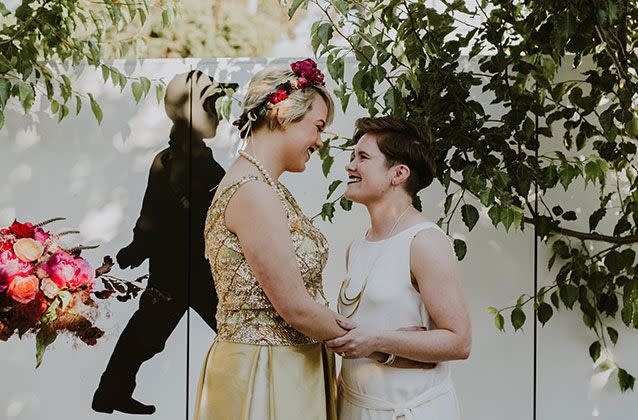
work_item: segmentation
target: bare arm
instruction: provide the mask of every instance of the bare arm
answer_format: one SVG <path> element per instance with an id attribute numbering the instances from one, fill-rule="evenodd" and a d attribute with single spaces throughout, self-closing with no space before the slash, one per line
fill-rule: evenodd
<path id="1" fill-rule="evenodd" d="M 346 331 L 337 324 L 336 319 L 340 317 L 349 324 L 347 320 L 320 303 L 314 301 L 305 288 L 297 263 L 285 213 L 281 201 L 272 188 L 262 182 L 249 182 L 242 186 L 231 199 L 226 210 L 225 221 L 229 230 L 237 235 L 245 257 L 261 287 L 277 312 L 293 327 L 309 337 L 322 341 L 343 335 Z"/>
<path id="2" fill-rule="evenodd" d="M 392 362 L 391 366 L 395 368 L 418 369 L 430 369 L 436 367 L 435 363 L 417 361 L 404 358 L 399 356 Z M 367 357 L 380 363 L 382 363 L 388 359 L 389 354 L 380 352 L 375 352 L 367 356 Z M 348 246 L 345 255 L 346 270 L 349 270 L 349 260 L 350 250 L 352 246 L 352 241 Z M 409 331 L 410 330 L 426 330 L 426 327 L 413 326 L 401 328 L 399 330 Z"/>
<path id="3" fill-rule="evenodd" d="M 416 235 L 410 249 L 410 268 L 421 292 L 421 298 L 427 308 L 435 327 L 427 331 L 374 331 L 357 328 L 340 338 L 334 339 L 327 343 L 332 350 L 347 353 L 349 357 L 366 357 L 375 352 L 394 354 L 410 360 L 425 362 L 437 362 L 449 360 L 464 359 L 469 356 L 471 345 L 471 326 L 467 307 L 458 275 L 456 261 L 447 238 L 437 231 L 425 230 Z"/>

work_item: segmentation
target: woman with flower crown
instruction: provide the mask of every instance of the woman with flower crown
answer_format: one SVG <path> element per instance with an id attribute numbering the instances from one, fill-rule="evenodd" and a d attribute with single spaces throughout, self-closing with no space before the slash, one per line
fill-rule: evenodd
<path id="1" fill-rule="evenodd" d="M 458 420 L 460 415 L 450 374 L 449 361 L 468 358 L 471 345 L 471 328 L 468 310 L 460 283 L 453 249 L 447 235 L 412 205 L 414 196 L 433 181 L 436 173 L 433 147 L 419 127 L 407 121 L 391 117 L 357 119 L 354 140 L 356 144 L 352 160 L 346 167 L 349 176 L 345 197 L 366 206 L 370 216 L 371 226 L 367 232 L 355 238 L 348 250 L 346 260 L 348 276 L 342 284 L 338 300 L 338 311 L 359 325 L 343 336 L 326 342 L 328 348 L 343 355 L 338 405 L 339 420 L 360 420 L 421 419 Z"/>
<path id="2" fill-rule="evenodd" d="M 205 252 L 211 266 L 219 302 L 216 315 L 218 332 L 204 363 L 200 378 L 194 415 L 195 420 L 226 419 L 294 419 L 303 416 L 309 419 L 336 419 L 336 387 L 333 358 L 320 342 L 342 336 L 353 324 L 326 306 L 321 277 L 328 253 L 326 240 L 302 212 L 291 194 L 278 180 L 282 172 L 303 172 L 312 153 L 322 146 L 320 135 L 333 118 L 333 102 L 324 85 L 323 75 L 311 59 L 290 64 L 290 68 L 268 68 L 254 75 L 243 102 L 243 112 L 236 124 L 247 144 L 221 181 L 209 210 L 205 225 Z"/>

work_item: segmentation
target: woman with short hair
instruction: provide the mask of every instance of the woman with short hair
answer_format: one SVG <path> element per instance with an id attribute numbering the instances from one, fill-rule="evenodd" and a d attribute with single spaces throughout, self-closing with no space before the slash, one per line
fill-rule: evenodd
<path id="1" fill-rule="evenodd" d="M 328 347 L 343 356 L 339 402 L 339 420 L 423 419 L 459 420 L 459 411 L 447 361 L 468 358 L 471 345 L 471 329 L 468 310 L 459 279 L 455 255 L 449 239 L 438 226 L 430 221 L 412 205 L 414 197 L 420 190 L 430 185 L 436 174 L 433 146 L 420 129 L 409 122 L 391 117 L 358 119 L 356 124 L 354 157 L 346 168 L 349 177 L 345 197 L 367 207 L 372 225 L 368 231 L 355 239 L 347 251 L 346 262 L 349 277 L 342 283 L 338 305 L 339 311 L 359 326 L 343 336 L 327 342 Z M 424 369 L 417 363 L 433 363 L 430 369 Z"/>

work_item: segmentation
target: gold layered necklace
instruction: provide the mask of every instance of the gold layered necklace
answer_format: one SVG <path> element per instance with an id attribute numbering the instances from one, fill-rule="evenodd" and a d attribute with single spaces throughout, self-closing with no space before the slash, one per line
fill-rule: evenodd
<path id="1" fill-rule="evenodd" d="M 386 241 L 379 249 L 370 267 L 365 276 L 360 290 L 355 296 L 351 297 L 347 296 L 347 291 L 350 285 L 351 279 L 349 273 L 347 275 L 341 284 L 338 297 L 337 308 L 338 312 L 348 318 L 352 317 L 357 311 L 359 307 L 368 282 L 369 277 L 379 258 L 387 245 Z M 408 205 L 396 219 L 389 233 L 383 240 L 390 238 L 394 232 L 400 221 L 410 207 L 412 205 Z M 346 315 L 343 310 L 352 307 Z M 349 272 L 350 259 L 346 268 L 348 272 Z"/>

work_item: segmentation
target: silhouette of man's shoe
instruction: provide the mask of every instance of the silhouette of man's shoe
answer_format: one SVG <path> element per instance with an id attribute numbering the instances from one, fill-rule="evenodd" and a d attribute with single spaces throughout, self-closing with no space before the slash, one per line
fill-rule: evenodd
<path id="1" fill-rule="evenodd" d="M 92 409 L 97 412 L 107 413 L 111 413 L 114 411 L 119 411 L 123 413 L 149 415 L 155 412 L 155 405 L 147 405 L 140 402 L 131 397 L 111 398 L 113 397 L 105 398 L 103 397 L 96 392 L 93 399 L 92 405 Z"/>

